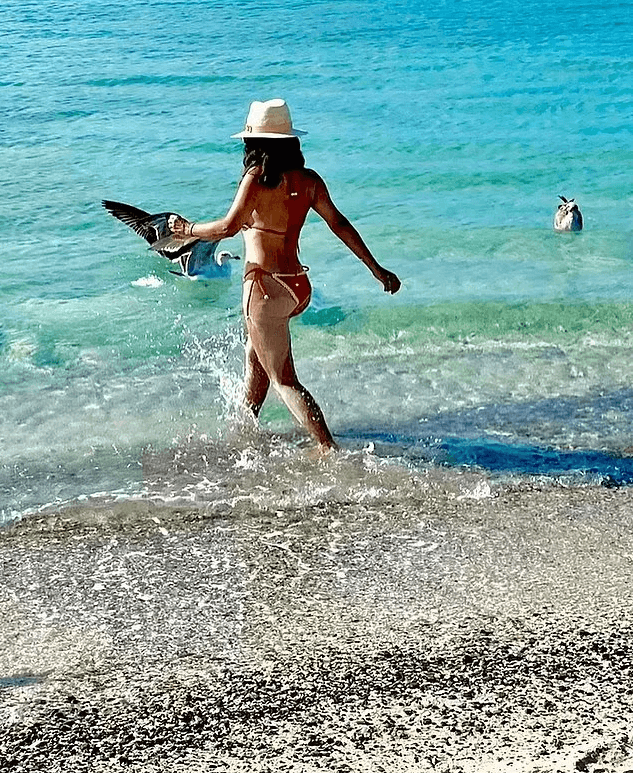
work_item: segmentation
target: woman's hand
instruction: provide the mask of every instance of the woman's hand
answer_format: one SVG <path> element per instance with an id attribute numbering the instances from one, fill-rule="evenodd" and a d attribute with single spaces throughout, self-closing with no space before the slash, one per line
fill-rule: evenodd
<path id="1" fill-rule="evenodd" d="M 401 282 L 395 274 L 385 269 L 381 269 L 381 273 L 377 278 L 383 285 L 385 291 L 394 294 L 401 288 Z"/>
<path id="2" fill-rule="evenodd" d="M 174 237 L 180 239 L 186 239 L 193 236 L 193 228 L 196 223 L 188 221 L 180 216 L 178 215 L 170 219 L 169 226 Z"/>

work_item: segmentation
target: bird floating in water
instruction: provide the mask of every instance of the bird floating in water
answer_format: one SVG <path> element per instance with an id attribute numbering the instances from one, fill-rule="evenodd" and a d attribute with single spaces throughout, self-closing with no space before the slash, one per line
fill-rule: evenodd
<path id="1" fill-rule="evenodd" d="M 206 279 L 226 277 L 230 276 L 231 270 L 229 260 L 240 258 L 227 251 L 216 252 L 219 242 L 206 242 L 194 237 L 183 239 L 175 237 L 172 230 L 173 221 L 180 216 L 171 212 L 152 214 L 128 204 L 103 199 L 102 205 L 112 215 L 126 224 L 149 243 L 151 249 L 180 267 L 180 271 L 171 271 L 171 273 L 193 279 Z"/>
<path id="2" fill-rule="evenodd" d="M 574 199 L 568 200 L 564 196 L 559 196 L 563 203 L 559 205 L 554 217 L 554 230 L 563 232 L 576 231 L 581 231 L 583 228 L 583 219 L 579 208 Z"/>

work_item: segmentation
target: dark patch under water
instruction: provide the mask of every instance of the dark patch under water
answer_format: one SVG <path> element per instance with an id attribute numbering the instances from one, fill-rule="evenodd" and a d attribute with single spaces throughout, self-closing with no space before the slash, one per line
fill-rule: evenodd
<path id="1" fill-rule="evenodd" d="M 533 476 L 543 476 L 555 478 L 572 476 L 607 486 L 627 485 L 633 483 L 633 457 L 623 457 L 601 451 L 589 450 L 566 451 L 534 445 L 505 443 L 485 438 L 448 437 L 444 438 L 417 438 L 413 436 L 378 430 L 355 431 L 340 432 L 336 437 L 347 437 L 379 443 L 398 450 L 398 455 L 451 467 L 461 467 L 480 468 L 491 472 Z"/>

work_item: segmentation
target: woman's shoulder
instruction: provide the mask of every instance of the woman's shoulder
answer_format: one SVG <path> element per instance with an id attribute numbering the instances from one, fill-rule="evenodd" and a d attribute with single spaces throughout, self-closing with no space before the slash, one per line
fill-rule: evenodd
<path id="1" fill-rule="evenodd" d="M 316 182 L 323 182 L 321 176 L 314 170 L 310 168 L 304 168 L 302 171 L 308 178 Z"/>
<path id="2" fill-rule="evenodd" d="M 310 192 L 311 197 L 318 195 L 322 191 L 327 189 L 324 181 L 320 175 L 314 170 L 310 168 L 304 168 L 302 171 L 304 181 L 307 188 Z"/>
<path id="3" fill-rule="evenodd" d="M 259 191 L 263 186 L 261 185 L 260 178 L 262 171 L 260 167 L 253 166 L 247 169 L 243 172 L 240 182 L 240 189 L 247 191 L 252 194 Z"/>
<path id="4" fill-rule="evenodd" d="M 242 179 L 254 180 L 258 180 L 263 170 L 261 166 L 251 166 L 243 172 Z"/>

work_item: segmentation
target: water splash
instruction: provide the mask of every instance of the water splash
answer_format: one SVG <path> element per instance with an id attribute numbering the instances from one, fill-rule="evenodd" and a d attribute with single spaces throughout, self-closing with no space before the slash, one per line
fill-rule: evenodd
<path id="1" fill-rule="evenodd" d="M 221 423 L 227 424 L 244 422 L 243 366 L 245 338 L 241 324 L 231 326 L 206 338 L 202 339 L 186 330 L 189 337 L 183 347 L 182 353 L 185 363 L 195 371 L 211 376 L 218 385 L 218 393 L 214 400 L 220 407 L 220 415 Z"/>
<path id="2" fill-rule="evenodd" d="M 165 284 L 164 281 L 157 276 L 153 274 L 148 276 L 142 277 L 138 279 L 131 282 L 131 285 L 139 287 L 156 288 L 163 286 Z"/>

